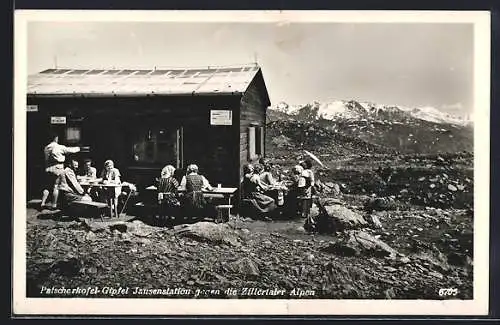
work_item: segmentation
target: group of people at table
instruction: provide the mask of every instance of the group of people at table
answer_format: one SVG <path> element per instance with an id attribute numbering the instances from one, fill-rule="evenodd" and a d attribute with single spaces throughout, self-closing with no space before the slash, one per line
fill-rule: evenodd
<path id="1" fill-rule="evenodd" d="M 242 199 L 252 211 L 252 215 L 268 219 L 281 206 L 280 212 L 285 212 L 293 216 L 302 214 L 304 210 L 310 207 L 310 201 L 300 200 L 303 198 L 312 197 L 314 189 L 314 174 L 311 169 L 313 163 L 307 159 L 301 162 L 292 169 L 292 174 L 287 181 L 282 181 L 280 176 L 277 180 L 272 173 L 272 166 L 268 159 L 261 158 L 258 164 L 246 164 L 243 168 L 243 178 L 241 183 Z M 180 211 L 185 215 L 194 216 L 198 214 L 205 215 L 215 214 L 214 207 L 204 193 L 212 191 L 215 189 L 204 176 L 199 174 L 199 170 L 197 164 L 192 164 L 187 167 L 186 173 L 179 182 L 175 175 L 176 168 L 169 164 L 162 169 L 160 177 L 153 188 L 157 191 L 157 198 L 159 205 L 158 215 L 174 215 Z M 307 202 L 309 206 L 303 206 L 303 202 Z"/>
<path id="2" fill-rule="evenodd" d="M 265 219 L 269 218 L 274 213 L 276 209 L 290 217 L 307 214 L 307 210 L 311 208 L 311 199 L 315 191 L 314 188 L 315 183 L 311 160 L 307 159 L 301 161 L 292 168 L 291 175 L 286 180 L 282 180 L 282 174 L 277 179 L 273 176 L 272 167 L 268 159 L 261 158 L 258 164 L 248 164 L 243 167 L 242 196 L 244 203 L 253 208 L 255 213 Z"/>
<path id="3" fill-rule="evenodd" d="M 78 160 L 72 157 L 66 160 L 66 155 L 77 153 L 88 149 L 85 147 L 70 147 L 59 144 L 57 135 L 52 135 L 52 141 L 44 148 L 45 162 L 46 163 L 44 186 L 42 194 L 41 209 L 52 209 L 63 208 L 75 201 L 98 201 L 107 203 L 111 210 L 111 212 L 118 216 L 118 199 L 122 191 L 122 186 L 128 186 L 134 188 L 133 184 L 122 182 L 120 171 L 115 167 L 113 160 L 106 160 L 98 179 L 97 169 L 93 167 L 91 159 L 84 159 L 83 167 L 80 171 Z M 49 204 L 46 203 L 51 193 L 53 201 Z"/>
<path id="4" fill-rule="evenodd" d="M 51 142 L 44 148 L 46 166 L 44 187 L 41 204 L 42 208 L 57 209 L 61 193 L 63 205 L 78 201 L 95 201 L 106 202 L 110 208 L 111 214 L 118 216 L 118 199 L 122 191 L 122 186 L 128 186 L 131 190 L 135 190 L 135 185 L 122 181 L 120 172 L 114 165 L 113 160 L 106 160 L 98 179 L 97 171 L 90 159 L 85 159 L 81 171 L 79 167 L 79 162 L 73 158 L 66 160 L 66 155 L 86 150 L 85 147 L 68 147 L 58 143 L 58 136 L 54 135 Z M 301 162 L 292 169 L 292 174 L 287 181 L 282 181 L 281 176 L 277 179 L 273 176 L 271 163 L 266 159 L 261 158 L 258 164 L 248 164 L 243 167 L 243 178 L 241 183 L 242 199 L 255 214 L 265 218 L 278 208 L 292 215 L 300 214 L 304 209 L 302 198 L 312 196 L 314 188 L 314 174 L 311 169 L 313 163 L 307 159 Z M 160 177 L 156 179 L 157 201 L 160 215 L 172 215 L 182 207 L 184 213 L 192 215 L 199 213 L 216 213 L 205 209 L 213 209 L 204 193 L 215 189 L 204 176 L 199 174 L 199 170 L 197 164 L 190 164 L 179 183 L 175 175 L 176 169 L 171 165 L 165 166 L 161 171 Z M 52 188 L 52 204 L 46 203 Z"/>

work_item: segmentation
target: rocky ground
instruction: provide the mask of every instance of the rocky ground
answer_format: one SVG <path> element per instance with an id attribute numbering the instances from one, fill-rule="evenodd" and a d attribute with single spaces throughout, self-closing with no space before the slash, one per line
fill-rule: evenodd
<path id="1" fill-rule="evenodd" d="M 370 182 L 365 182 L 365 194 L 359 188 L 360 180 L 343 183 L 325 171 L 320 178 L 323 184 L 329 184 L 320 196 L 337 227 L 329 234 L 307 234 L 303 228 L 304 220 L 286 220 L 267 222 L 233 217 L 226 225 L 203 221 L 189 225 L 179 225 L 169 228 L 150 225 L 147 220 L 94 221 L 41 219 L 37 210 L 28 209 L 27 230 L 27 279 L 29 296 L 46 296 L 43 287 L 87 288 L 96 286 L 101 292 L 92 294 L 93 297 L 110 297 L 110 292 L 102 292 L 102 288 L 130 288 L 125 292 L 115 292 L 117 296 L 149 297 L 184 296 L 203 298 L 216 297 L 244 299 L 254 297 L 279 298 L 428 299 L 472 299 L 473 241 L 473 214 L 469 207 L 471 196 L 459 196 L 469 184 L 465 175 L 448 173 L 448 180 L 456 189 L 450 188 L 448 182 L 441 182 L 443 171 L 431 163 L 437 174 L 428 173 L 425 180 L 405 180 L 402 187 L 415 196 L 428 192 L 429 184 L 436 184 L 436 193 L 444 193 L 448 199 L 434 207 L 419 205 L 408 199 L 400 191 L 391 196 L 386 193 L 371 194 Z M 284 291 L 246 291 L 242 288 L 275 289 Z M 82 293 L 67 293 L 62 296 L 81 296 Z M 428 165 L 430 160 L 422 158 L 421 165 Z M 313 208 L 313 215 L 319 215 L 318 208 Z M 376 163 L 371 169 L 377 171 Z"/>
<path id="2" fill-rule="evenodd" d="M 112 297 L 132 296 L 136 297 L 265 298 L 440 299 L 473 299 L 473 158 L 464 141 L 454 142 L 450 140 L 466 134 L 460 130 L 449 134 L 439 129 L 445 136 L 430 135 L 435 150 L 424 154 L 421 147 L 407 147 L 408 141 L 417 144 L 409 134 L 404 134 L 405 141 L 392 146 L 393 132 L 383 139 L 378 135 L 371 137 L 353 134 L 359 127 L 293 121 L 284 119 L 270 122 L 266 138 L 266 154 L 275 165 L 274 172 L 286 178 L 292 166 L 305 157 L 302 149 L 313 151 L 324 162 L 325 169 L 315 165 L 320 200 L 325 207 L 326 213 L 314 206 L 312 213 L 317 218 L 319 232 L 306 233 L 303 220 L 257 221 L 234 216 L 225 224 L 204 221 L 172 227 L 154 226 L 149 220 L 128 216 L 117 221 L 51 219 L 31 208 L 27 208 L 27 296 L 57 296 L 52 289 L 67 288 L 58 296 Z M 397 125 L 388 127 L 400 137 L 408 130 Z M 465 143 L 459 149 L 456 143 Z"/>

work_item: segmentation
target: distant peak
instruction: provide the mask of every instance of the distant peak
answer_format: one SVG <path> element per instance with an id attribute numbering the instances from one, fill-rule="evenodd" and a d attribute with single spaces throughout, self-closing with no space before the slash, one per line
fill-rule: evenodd
<path id="1" fill-rule="evenodd" d="M 343 99 L 327 102 L 322 102 L 314 100 L 306 104 L 292 105 L 283 101 L 271 108 L 290 115 L 303 115 L 308 118 L 334 120 L 337 119 L 360 119 L 373 118 L 381 120 L 398 120 L 412 118 L 437 123 L 463 125 L 470 123 L 470 116 L 465 115 L 461 116 L 457 116 L 440 110 L 432 106 L 408 107 L 397 105 L 378 104 L 371 101 L 360 101 L 352 99 Z M 314 110 L 309 113 L 304 110 Z M 315 118 L 310 114 L 316 114 Z"/>

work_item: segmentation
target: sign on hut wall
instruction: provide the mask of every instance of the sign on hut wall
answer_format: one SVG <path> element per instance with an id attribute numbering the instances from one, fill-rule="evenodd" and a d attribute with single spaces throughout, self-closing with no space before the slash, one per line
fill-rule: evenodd
<path id="1" fill-rule="evenodd" d="M 51 124 L 66 124 L 66 116 L 51 116 Z"/>
<path id="2" fill-rule="evenodd" d="M 232 125 L 232 111 L 230 110 L 211 110 L 210 113 L 210 124 L 213 125 Z"/>
<path id="3" fill-rule="evenodd" d="M 38 105 L 27 105 L 27 112 L 38 112 Z"/>

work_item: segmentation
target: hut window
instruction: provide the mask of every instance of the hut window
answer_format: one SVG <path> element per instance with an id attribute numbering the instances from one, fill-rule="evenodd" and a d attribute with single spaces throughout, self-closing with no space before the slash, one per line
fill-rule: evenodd
<path id="1" fill-rule="evenodd" d="M 155 127 L 156 128 L 141 129 L 136 135 L 133 145 L 133 158 L 135 162 L 150 163 L 171 163 L 175 164 L 177 155 L 176 150 L 177 133 L 175 129 L 173 130 Z"/>
<path id="2" fill-rule="evenodd" d="M 78 143 L 81 139 L 81 128 L 76 126 L 66 127 L 66 141 L 69 143 Z"/>

